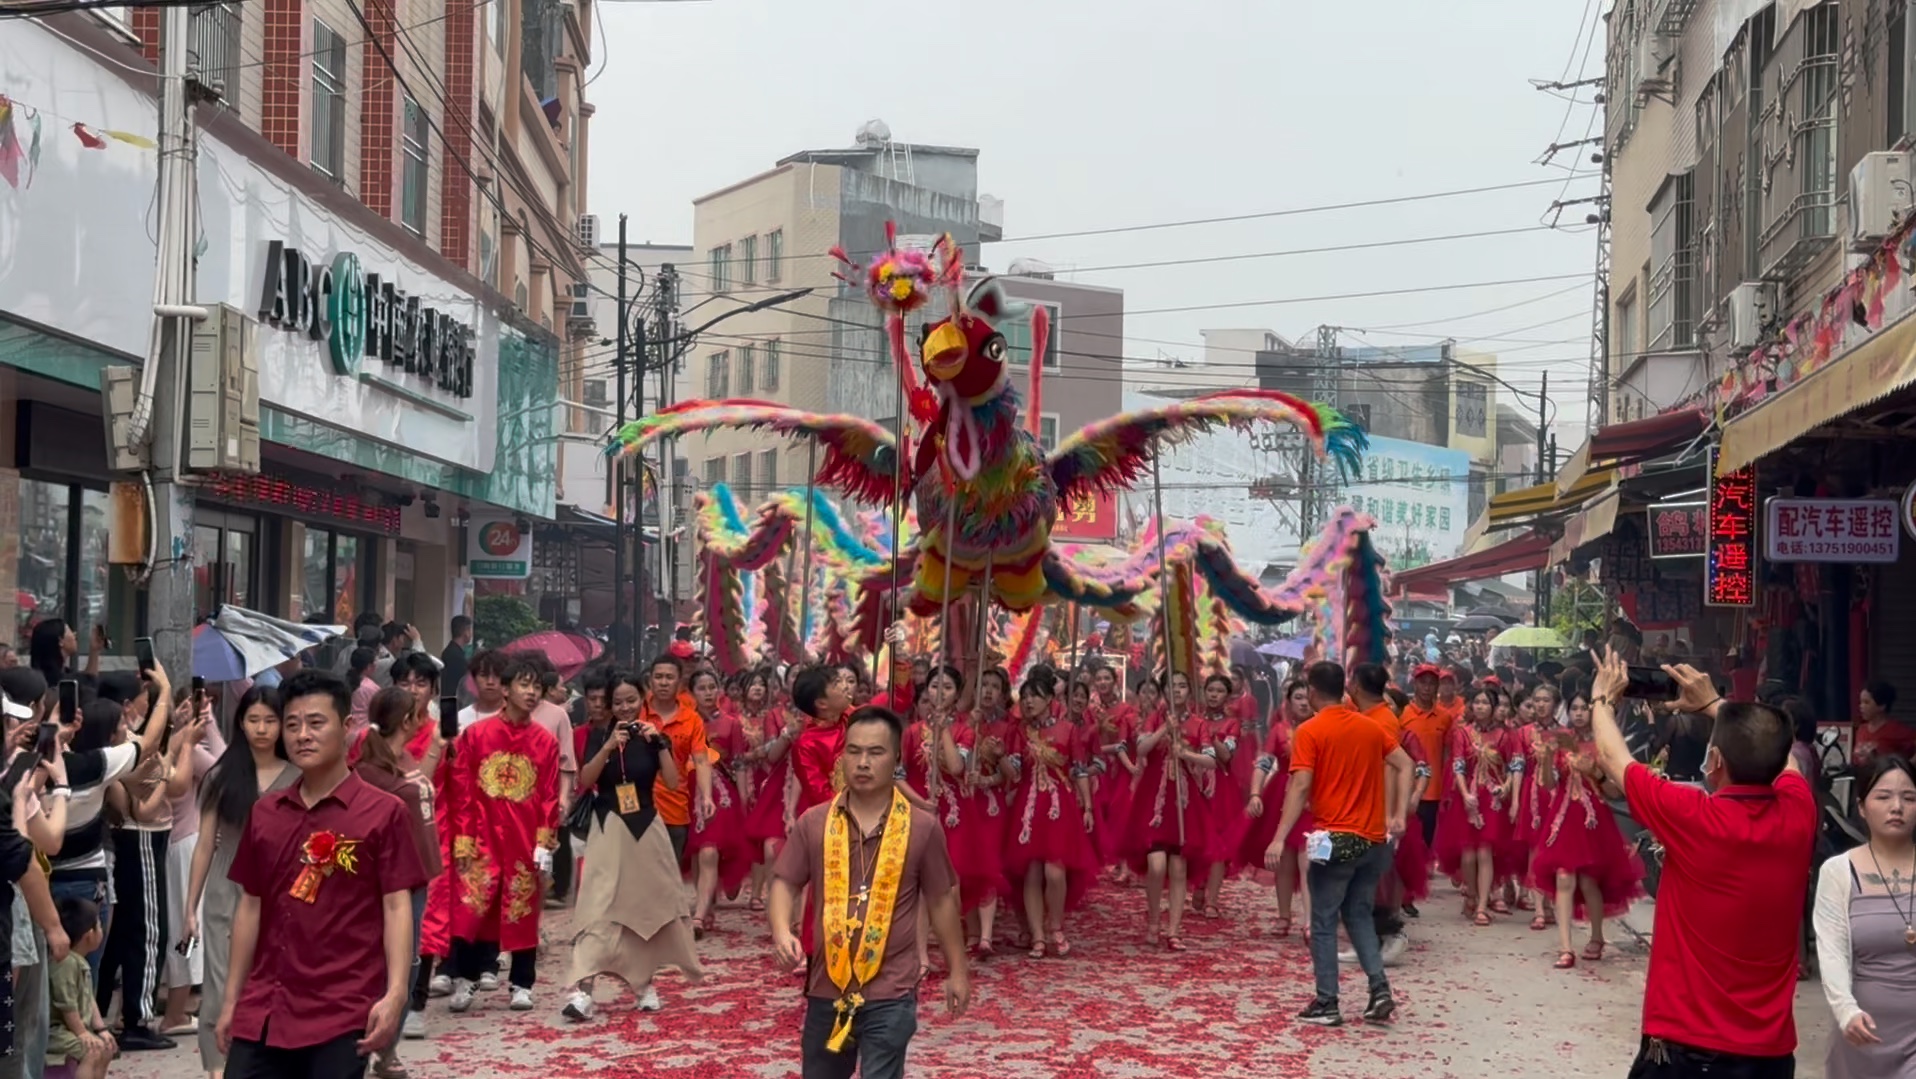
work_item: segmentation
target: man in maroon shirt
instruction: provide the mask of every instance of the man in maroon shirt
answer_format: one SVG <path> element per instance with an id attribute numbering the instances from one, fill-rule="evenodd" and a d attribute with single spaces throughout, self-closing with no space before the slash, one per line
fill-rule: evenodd
<path id="1" fill-rule="evenodd" d="M 1623 659 L 1608 649 L 1591 687 L 1593 732 L 1604 772 L 1624 790 L 1631 812 L 1665 848 L 1644 1001 L 1642 1047 L 1629 1075 L 1634 1079 L 1679 1079 L 1706 1074 L 1731 1079 L 1789 1079 L 1794 1073 L 1797 937 L 1811 868 L 1817 813 L 1813 793 L 1791 757 L 1792 726 L 1779 711 L 1761 704 L 1723 702 L 1708 676 L 1687 666 L 1663 667 L 1680 687 L 1677 711 L 1708 716 L 1713 722 L 1702 768 L 1707 790 L 1664 779 L 1634 760 L 1615 717 L 1630 675 Z"/>
<path id="2" fill-rule="evenodd" d="M 308 670 L 287 679 L 283 686 L 283 741 L 302 782 L 255 803 L 229 875 L 242 891 L 232 932 L 226 997 L 216 1028 L 219 1046 L 228 1053 L 227 1079 L 357 1079 L 364 1074 L 367 1055 L 392 1043 L 407 1005 L 414 942 L 411 891 L 427 881 L 404 804 L 352 774 L 347 765 L 347 722 L 352 696 L 344 681 L 327 672 Z"/>

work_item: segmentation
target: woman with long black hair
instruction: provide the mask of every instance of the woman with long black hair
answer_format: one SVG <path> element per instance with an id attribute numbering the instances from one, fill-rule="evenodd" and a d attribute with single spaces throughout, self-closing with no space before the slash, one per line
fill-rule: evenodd
<path id="1" fill-rule="evenodd" d="M 101 658 L 105 648 L 104 634 L 96 626 L 91 637 L 92 648 L 84 671 L 76 672 L 71 663 L 78 650 L 77 636 L 72 627 L 61 618 L 49 618 L 36 623 L 29 638 L 29 664 L 44 676 L 51 687 L 66 679 L 82 680 L 90 684 L 97 681 Z"/>
<path id="2" fill-rule="evenodd" d="M 218 1016 L 223 1003 L 233 921 L 241 891 L 227 876 L 253 806 L 262 795 L 287 788 L 299 781 L 300 773 L 288 763 L 281 737 L 281 709 L 277 689 L 255 685 L 242 694 L 235 708 L 237 733 L 202 783 L 199 804 L 201 808 L 200 839 L 193 858 L 182 937 L 185 942 L 202 941 L 204 948 L 201 1012 Z M 210 1075 L 220 1074 L 226 1062 L 218 1047 L 214 1024 L 206 1021 L 199 1026 L 198 1043 L 203 1069 Z"/>

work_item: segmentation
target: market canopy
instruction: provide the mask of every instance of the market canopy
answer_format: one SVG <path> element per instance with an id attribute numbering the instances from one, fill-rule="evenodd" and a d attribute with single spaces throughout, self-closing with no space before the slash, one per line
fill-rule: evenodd
<path id="1" fill-rule="evenodd" d="M 1552 541 L 1548 536 L 1530 533 L 1474 553 L 1443 561 L 1428 564 L 1392 575 L 1391 591 L 1402 593 L 1444 590 L 1454 584 L 1540 569 L 1546 565 Z"/>
<path id="2" fill-rule="evenodd" d="M 1916 381 L 1916 316 L 1909 316 L 1725 424 L 1716 463 L 1718 474 L 1734 471 L 1824 425 Z"/>
<path id="3" fill-rule="evenodd" d="M 1556 485 L 1559 495 L 1567 494 L 1586 476 L 1592 466 L 1612 467 L 1642 463 L 1678 453 L 1694 443 L 1708 431 L 1712 419 L 1701 409 L 1681 409 L 1631 421 L 1607 425 L 1596 431 L 1572 456 L 1557 477 Z"/>
<path id="4" fill-rule="evenodd" d="M 1493 496 L 1489 500 L 1485 515 L 1490 530 L 1501 528 L 1521 519 L 1572 510 L 1606 492 L 1617 477 L 1615 469 L 1608 468 L 1586 474 L 1574 483 L 1567 492 L 1559 493 L 1556 482 L 1551 481 Z"/>

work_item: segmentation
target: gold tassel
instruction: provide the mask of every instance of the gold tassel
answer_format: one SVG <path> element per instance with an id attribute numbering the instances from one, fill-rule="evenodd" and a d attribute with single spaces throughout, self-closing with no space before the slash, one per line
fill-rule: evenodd
<path id="1" fill-rule="evenodd" d="M 862 996 L 856 993 L 851 993 L 840 999 L 835 1004 L 836 1014 L 832 1028 L 825 1044 L 828 1051 L 835 1053 L 843 1052 L 851 1042 L 853 1020 L 857 1009 L 862 1003 Z"/>

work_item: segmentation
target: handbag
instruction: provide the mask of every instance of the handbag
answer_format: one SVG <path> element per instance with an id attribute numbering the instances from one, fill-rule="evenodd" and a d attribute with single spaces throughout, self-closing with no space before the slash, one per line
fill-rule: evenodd
<path id="1" fill-rule="evenodd" d="M 582 840 L 588 837 L 593 816 L 593 798 L 590 792 L 580 792 L 564 822 L 564 827 L 570 834 Z"/>

